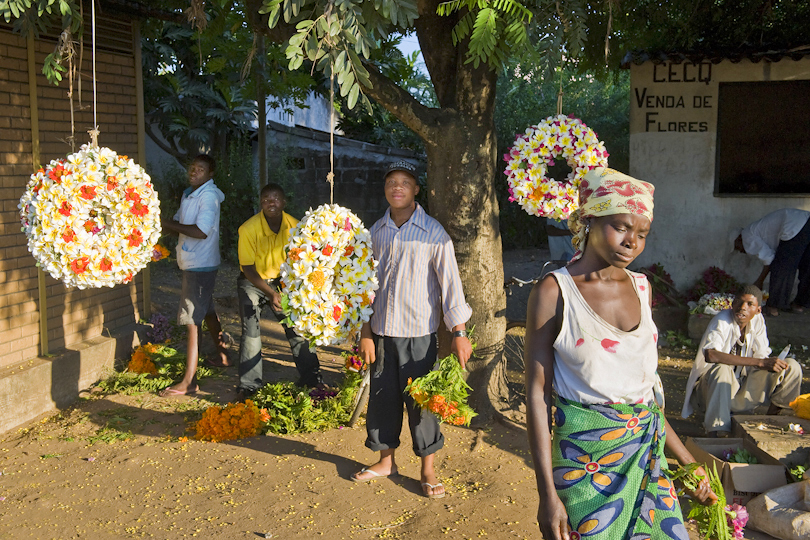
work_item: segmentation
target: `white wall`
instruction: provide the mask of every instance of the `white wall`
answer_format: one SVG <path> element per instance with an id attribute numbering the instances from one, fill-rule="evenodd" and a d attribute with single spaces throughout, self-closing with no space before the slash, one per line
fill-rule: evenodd
<path id="1" fill-rule="evenodd" d="M 810 196 L 718 196 L 714 195 L 717 118 L 717 100 L 720 82 L 799 80 L 810 79 L 810 57 L 797 61 L 786 58 L 778 62 L 724 61 L 717 64 L 667 63 L 655 65 L 651 62 L 631 66 L 630 149 L 630 175 L 656 185 L 654 220 L 647 246 L 638 263 L 645 266 L 657 262 L 662 263 L 681 290 L 690 287 L 708 266 L 718 266 L 743 281 L 754 281 L 763 267 L 757 258 L 733 252 L 729 236 L 734 229 L 743 227 L 776 209 L 790 207 L 810 210 Z"/>

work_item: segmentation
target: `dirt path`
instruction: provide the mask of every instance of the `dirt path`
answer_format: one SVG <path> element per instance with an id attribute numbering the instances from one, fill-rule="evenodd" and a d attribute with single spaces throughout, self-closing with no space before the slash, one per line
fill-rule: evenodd
<path id="1" fill-rule="evenodd" d="M 265 436 L 228 443 L 208 443 L 189 440 L 188 423 L 213 402 L 223 403 L 233 399 L 237 369 L 229 368 L 202 382 L 198 396 L 164 399 L 151 394 L 134 395 L 86 393 L 74 407 L 32 423 L 0 438 L 0 538 L 224 538 L 310 538 L 356 539 L 389 538 L 540 538 L 535 520 L 537 497 L 526 437 L 497 423 L 478 430 L 445 426 L 446 446 L 437 456 L 437 472 L 447 489 L 446 499 L 426 500 L 419 486 L 419 460 L 412 455 L 410 438 L 405 429 L 398 461 L 402 476 L 361 485 L 348 481 L 350 474 L 373 461 L 376 455 L 364 447 L 365 427 L 294 436 Z M 278 324 L 265 323 L 265 378 L 291 380 L 296 373 Z M 172 318 L 180 281 L 175 268 L 167 264 L 153 271 L 153 296 L 157 309 Z M 673 391 L 671 411 L 680 411 L 676 389 L 683 388 L 689 368 L 689 351 L 662 351 L 662 367 L 666 388 Z M 239 322 L 233 300 L 236 271 L 227 267 L 219 277 L 218 305 L 225 329 L 238 338 Z M 340 379 L 339 348 L 319 352 L 328 383 L 334 384 Z M 671 420 L 681 435 L 700 434 L 696 423 Z M 524 260 L 529 277 L 537 264 Z"/>

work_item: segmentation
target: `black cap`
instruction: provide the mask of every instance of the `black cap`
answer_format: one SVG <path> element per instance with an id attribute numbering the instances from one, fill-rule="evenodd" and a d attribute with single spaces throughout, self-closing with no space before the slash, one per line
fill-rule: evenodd
<path id="1" fill-rule="evenodd" d="M 393 172 L 397 171 L 401 171 L 409 174 L 415 178 L 417 177 L 416 170 L 416 166 L 404 160 L 400 160 L 392 163 L 388 167 L 384 177 L 386 177 Z"/>

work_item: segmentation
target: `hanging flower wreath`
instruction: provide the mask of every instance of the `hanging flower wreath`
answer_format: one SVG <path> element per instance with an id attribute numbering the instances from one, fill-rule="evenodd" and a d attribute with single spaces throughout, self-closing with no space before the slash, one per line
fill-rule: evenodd
<path id="1" fill-rule="evenodd" d="M 28 248 L 41 267 L 53 277 L 79 289 L 109 286 L 128 282 L 152 260 L 154 248 L 161 234 L 159 200 L 144 169 L 125 156 L 118 156 L 113 150 L 83 145 L 79 152 L 69 155 L 66 159 L 54 160 L 33 174 L 19 203 L 23 231 L 28 238 Z"/>
<path id="2" fill-rule="evenodd" d="M 578 207 L 578 188 L 582 178 L 590 169 L 600 166 L 606 167 L 608 154 L 593 130 L 589 128 L 580 120 L 571 116 L 558 115 L 548 117 L 537 125 L 527 128 L 525 132 L 517 135 L 514 146 L 504 156 L 507 166 L 504 172 L 507 176 L 511 201 L 517 201 L 526 212 L 532 215 L 562 220 L 567 220 L 572 212 Z M 561 156 L 565 159 L 572 170 L 564 181 L 557 181 L 547 176 L 547 166 L 554 166 L 554 159 Z"/>
<path id="3" fill-rule="evenodd" d="M 370 234 L 359 218 L 345 208 L 334 204 L 320 206 L 314 211 L 310 209 L 295 228 L 285 248 L 286 259 L 281 268 L 282 305 L 287 316 L 286 323 L 309 341 L 313 347 L 341 343 L 353 338 L 358 334 L 362 324 L 368 321 L 372 312 L 371 307 L 378 284 L 375 270 L 377 262 L 373 259 Z"/>

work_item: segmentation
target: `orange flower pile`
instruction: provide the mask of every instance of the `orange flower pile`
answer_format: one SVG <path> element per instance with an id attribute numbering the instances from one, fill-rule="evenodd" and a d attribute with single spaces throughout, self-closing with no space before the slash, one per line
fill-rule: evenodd
<path id="1" fill-rule="evenodd" d="M 256 436 L 264 424 L 270 420 L 270 415 L 266 409 L 259 409 L 252 400 L 247 400 L 243 403 L 229 403 L 225 407 L 217 406 L 209 407 L 195 426 L 197 440 L 207 440 L 215 442 L 239 439 Z"/>
<path id="2" fill-rule="evenodd" d="M 151 354 L 155 354 L 155 349 L 148 347 L 153 344 L 146 344 L 138 347 L 133 353 L 130 361 L 127 367 L 127 371 L 140 374 L 144 373 L 152 375 L 157 375 L 157 368 L 151 358 Z"/>
<path id="3" fill-rule="evenodd" d="M 165 247 L 159 244 L 156 244 L 153 249 L 152 257 L 152 261 L 155 262 L 164 259 L 170 255 L 170 251 Z"/>

